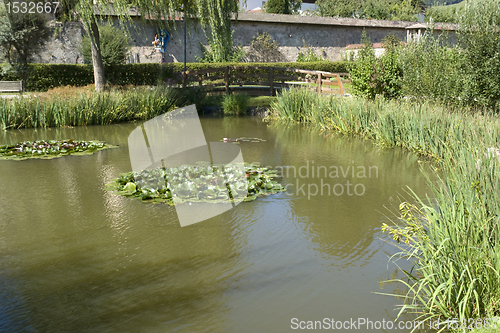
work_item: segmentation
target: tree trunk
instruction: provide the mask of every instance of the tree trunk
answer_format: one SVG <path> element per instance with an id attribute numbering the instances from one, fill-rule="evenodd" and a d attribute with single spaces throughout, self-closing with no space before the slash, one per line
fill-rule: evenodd
<path id="1" fill-rule="evenodd" d="M 90 38 L 91 44 L 92 58 L 94 75 L 95 89 L 98 92 L 103 90 L 106 82 L 105 77 L 104 65 L 103 64 L 100 43 L 99 30 L 96 22 L 95 17 L 92 17 L 90 24 L 88 27 Z"/>

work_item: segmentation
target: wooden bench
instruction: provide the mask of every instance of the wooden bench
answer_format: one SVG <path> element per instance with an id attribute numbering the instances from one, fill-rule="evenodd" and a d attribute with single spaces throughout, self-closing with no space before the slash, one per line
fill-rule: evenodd
<path id="1" fill-rule="evenodd" d="M 3 92 L 15 92 L 22 93 L 23 90 L 22 81 L 0 81 L 0 93 Z"/>

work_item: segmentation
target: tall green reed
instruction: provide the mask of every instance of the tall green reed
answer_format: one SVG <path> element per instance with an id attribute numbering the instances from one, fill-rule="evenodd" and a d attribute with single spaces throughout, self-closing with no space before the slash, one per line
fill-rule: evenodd
<path id="1" fill-rule="evenodd" d="M 135 88 L 126 90 L 114 90 L 110 92 L 82 94 L 68 98 L 53 97 L 49 98 L 39 98 L 35 97 L 19 98 L 9 100 L 5 99 L 0 100 L 0 129 L 18 128 L 57 127 L 68 126 L 101 125 L 136 120 L 144 120 L 149 119 L 183 105 L 187 100 L 184 94 L 178 90 L 166 88 Z"/>
<path id="2" fill-rule="evenodd" d="M 357 135 L 373 140 L 381 146 L 390 147 L 398 146 L 428 157 L 432 157 L 436 167 L 435 182 L 429 181 L 432 191 L 432 198 L 414 198 L 417 204 L 401 203 L 399 217 L 392 226 L 382 226 L 399 244 L 401 251 L 396 257 L 411 258 L 414 263 L 413 269 L 405 272 L 407 278 L 398 280 L 407 286 L 408 290 L 402 311 L 414 311 L 420 314 L 419 320 L 429 320 L 438 318 L 482 318 L 500 315 L 500 190 L 500 163 L 495 149 L 488 153 L 488 148 L 498 147 L 500 143 L 500 116 L 461 112 L 451 112 L 442 106 L 405 100 L 389 101 L 382 99 L 370 100 L 327 97 L 303 90 L 292 90 L 281 93 L 272 105 L 271 119 L 275 119 L 316 124 L 324 130 L 349 135 Z"/>

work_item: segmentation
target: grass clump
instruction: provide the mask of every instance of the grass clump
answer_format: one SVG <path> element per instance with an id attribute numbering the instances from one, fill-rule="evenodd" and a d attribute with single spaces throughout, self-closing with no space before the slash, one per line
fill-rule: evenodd
<path id="1" fill-rule="evenodd" d="M 222 101 L 222 104 L 224 115 L 243 115 L 247 114 L 248 102 L 250 97 L 247 95 L 225 95 Z"/>
<path id="2" fill-rule="evenodd" d="M 416 320 L 432 322 L 455 318 L 459 321 L 470 318 L 491 318 L 500 316 L 500 148 L 500 119 L 499 115 L 461 112 L 451 112 L 443 106 L 427 103 L 419 103 L 407 100 L 386 100 L 380 97 L 374 100 L 333 98 L 302 90 L 292 90 L 281 93 L 272 106 L 271 119 L 275 119 L 316 124 L 324 130 L 349 135 L 357 135 L 374 141 L 384 147 L 401 147 L 433 159 L 436 167 L 434 183 L 429 180 L 433 197 L 427 198 L 414 197 L 416 204 L 402 203 L 393 225 L 383 225 L 384 231 L 389 233 L 401 249 L 395 258 L 404 258 L 413 260 L 413 269 L 404 272 L 406 277 L 396 281 L 404 283 L 408 290 L 400 314 L 406 311 L 420 314 Z"/>
<path id="3" fill-rule="evenodd" d="M 183 93 L 173 88 L 137 87 L 139 88 L 114 88 L 109 91 L 100 93 L 86 89 L 78 91 L 70 88 L 64 89 L 59 88 L 44 94 L 24 98 L 4 99 L 0 100 L 0 128 L 4 129 L 15 128 L 24 128 L 101 125 L 137 120 L 147 120 L 189 103 L 192 98 L 188 92 Z"/>

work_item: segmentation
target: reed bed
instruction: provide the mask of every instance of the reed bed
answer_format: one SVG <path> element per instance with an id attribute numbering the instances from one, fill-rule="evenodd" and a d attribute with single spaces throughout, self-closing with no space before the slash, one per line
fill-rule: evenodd
<path id="1" fill-rule="evenodd" d="M 4 129 L 75 126 L 96 125 L 102 125 L 137 120 L 146 120 L 154 117 L 183 105 L 187 102 L 186 97 L 177 90 L 168 88 L 145 88 L 114 89 L 110 91 L 99 93 L 87 90 L 83 90 L 77 93 L 73 92 L 61 94 L 57 93 L 51 93 L 39 96 L 30 96 L 26 98 L 0 99 L 0 128 Z"/>
<path id="2" fill-rule="evenodd" d="M 400 313 L 413 312 L 420 314 L 417 319 L 435 323 L 439 320 L 440 328 L 460 328 L 463 321 L 473 318 L 490 318 L 500 316 L 500 153 L 499 148 L 500 116 L 465 112 L 453 112 L 436 104 L 401 101 L 346 99 L 323 96 L 301 90 L 291 90 L 282 92 L 272 105 L 271 119 L 314 123 L 324 130 L 350 135 L 357 135 L 372 140 L 381 146 L 390 147 L 399 146 L 433 159 L 436 170 L 431 182 L 432 198 L 420 198 L 415 195 L 415 204 L 402 202 L 392 225 L 383 225 L 383 229 L 392 236 L 401 251 L 393 258 L 406 258 L 414 261 L 413 269 L 405 272 L 405 279 L 395 280 L 405 284 L 408 291 Z"/>

